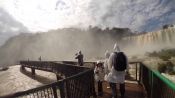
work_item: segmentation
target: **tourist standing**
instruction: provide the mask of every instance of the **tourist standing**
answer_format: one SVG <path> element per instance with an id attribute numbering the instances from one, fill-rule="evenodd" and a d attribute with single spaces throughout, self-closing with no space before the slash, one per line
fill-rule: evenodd
<path id="1" fill-rule="evenodd" d="M 104 64 L 105 75 L 104 79 L 106 82 L 107 78 L 108 74 L 109 74 L 109 70 L 108 65 L 110 53 L 109 54 L 108 49 L 105 53 L 105 57 Z M 107 84 L 107 88 L 110 88 L 109 84 L 108 86 Z"/>
<path id="2" fill-rule="evenodd" d="M 80 50 L 76 55 L 75 59 L 78 59 L 78 64 L 79 66 L 83 66 L 83 55 Z"/>
<path id="3" fill-rule="evenodd" d="M 98 96 L 102 96 L 103 94 L 103 89 L 102 84 L 104 80 L 104 73 L 105 75 L 103 64 L 101 61 L 97 61 L 97 63 L 94 70 L 95 78 L 96 83 L 97 81 L 98 87 Z"/>
<path id="4" fill-rule="evenodd" d="M 107 80 L 110 84 L 110 86 L 112 90 L 112 94 L 113 98 L 117 98 L 117 92 L 116 85 L 117 83 L 120 84 L 120 88 L 121 98 L 124 98 L 125 92 L 125 76 L 126 72 L 125 71 L 128 65 L 128 61 L 126 55 L 122 52 L 121 52 L 119 47 L 116 43 L 114 46 L 114 52 L 110 55 L 109 59 L 109 63 L 108 67 L 110 71 L 107 77 Z"/>

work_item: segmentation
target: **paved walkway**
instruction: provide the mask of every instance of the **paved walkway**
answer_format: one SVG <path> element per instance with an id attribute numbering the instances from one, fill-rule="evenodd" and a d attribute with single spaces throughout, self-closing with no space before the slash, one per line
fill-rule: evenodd
<path id="1" fill-rule="evenodd" d="M 144 98 L 144 94 L 143 91 L 144 91 L 142 86 L 137 84 L 138 83 L 130 82 L 126 82 L 125 86 L 126 88 L 125 98 Z M 107 88 L 107 82 L 104 82 L 103 85 L 104 95 L 101 97 L 98 96 L 98 98 L 111 98 L 111 89 L 109 88 Z M 118 94 L 118 98 L 120 98 L 120 93 L 118 88 L 117 92 L 118 90 L 117 94 L 118 92 L 117 96 Z M 119 87 L 119 85 L 116 86 Z"/>
<path id="2" fill-rule="evenodd" d="M 35 77 L 32 78 L 31 73 L 31 69 L 27 68 L 26 67 L 26 71 L 24 71 L 20 70 L 20 65 L 14 65 L 16 66 L 11 66 L 8 70 L 4 71 L 0 71 L 0 96 L 13 93 L 20 91 L 22 91 L 26 90 L 40 86 L 44 84 L 48 84 L 54 82 L 52 81 L 56 81 L 56 77 L 54 73 L 38 70 L 36 70 L 36 74 Z"/>
<path id="3" fill-rule="evenodd" d="M 19 65 L 15 66 L 10 67 L 7 71 L 1 71 L 0 74 L 0 96 L 20 91 L 26 90 L 43 85 L 44 84 L 53 83 L 51 82 L 56 81 L 56 77 L 55 74 L 48 72 L 44 71 L 36 70 L 36 74 L 35 78 L 32 78 L 31 73 L 31 69 L 26 68 L 26 70 L 25 72 L 21 70 Z M 142 86 L 137 84 L 137 83 L 126 82 L 126 94 L 125 98 L 144 98 L 143 90 Z M 107 84 L 105 81 L 103 84 L 104 92 L 104 96 L 100 97 L 98 95 L 98 98 L 111 98 L 111 89 L 107 89 Z M 120 98 L 120 94 L 118 89 L 118 98 Z"/>

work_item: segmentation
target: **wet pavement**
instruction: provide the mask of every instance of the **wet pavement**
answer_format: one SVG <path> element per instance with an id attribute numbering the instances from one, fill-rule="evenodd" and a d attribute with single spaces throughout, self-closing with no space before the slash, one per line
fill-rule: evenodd
<path id="1" fill-rule="evenodd" d="M 24 69 L 26 70 L 21 70 L 20 65 L 17 65 L 9 67 L 9 69 L 5 71 L 0 71 L 0 96 L 13 93 L 20 91 L 22 91 L 26 90 L 40 86 L 44 84 L 48 84 L 53 82 L 56 81 L 56 75 L 54 73 L 38 70 L 36 70 L 36 75 L 34 76 L 31 75 L 31 69 L 27 68 Z"/>

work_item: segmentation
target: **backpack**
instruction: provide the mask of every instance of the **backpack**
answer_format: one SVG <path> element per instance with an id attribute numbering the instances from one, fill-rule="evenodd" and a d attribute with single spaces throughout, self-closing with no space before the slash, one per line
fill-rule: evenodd
<path id="1" fill-rule="evenodd" d="M 127 62 L 126 57 L 123 52 L 119 52 L 117 53 L 115 52 L 116 55 L 115 60 L 114 69 L 118 71 L 124 71 L 126 68 Z"/>

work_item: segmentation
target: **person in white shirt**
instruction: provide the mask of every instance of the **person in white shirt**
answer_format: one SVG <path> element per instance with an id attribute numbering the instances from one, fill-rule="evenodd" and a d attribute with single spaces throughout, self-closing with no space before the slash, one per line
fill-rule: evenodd
<path id="1" fill-rule="evenodd" d="M 112 90 L 112 94 L 113 98 L 117 98 L 117 93 L 116 84 L 118 83 L 120 84 L 120 88 L 121 98 L 124 98 L 125 90 L 125 81 L 124 83 L 125 79 L 125 74 L 126 74 L 125 70 L 119 71 L 116 70 L 114 66 L 116 66 L 117 62 L 116 64 L 117 60 L 117 53 L 121 53 L 119 46 L 116 44 L 114 46 L 114 52 L 112 53 L 111 54 L 109 58 L 109 61 L 108 68 L 110 71 L 107 77 L 107 80 L 110 84 L 110 86 Z M 125 64 L 127 66 L 125 66 L 127 70 L 128 62 L 126 55 L 122 52 L 125 58 Z"/>
<path id="2" fill-rule="evenodd" d="M 103 64 L 101 61 L 97 61 L 96 68 L 95 66 L 94 72 L 95 76 L 95 80 L 98 84 L 98 95 L 101 96 L 103 95 L 103 89 L 102 84 L 104 80 L 104 73 L 105 75 Z"/>
<path id="3" fill-rule="evenodd" d="M 105 57 L 104 64 L 105 75 L 104 79 L 106 82 L 107 78 L 108 73 L 109 75 L 109 70 L 108 65 L 110 53 L 109 54 L 108 49 L 105 53 Z M 111 87 L 107 85 L 107 88 L 109 88 Z"/>

